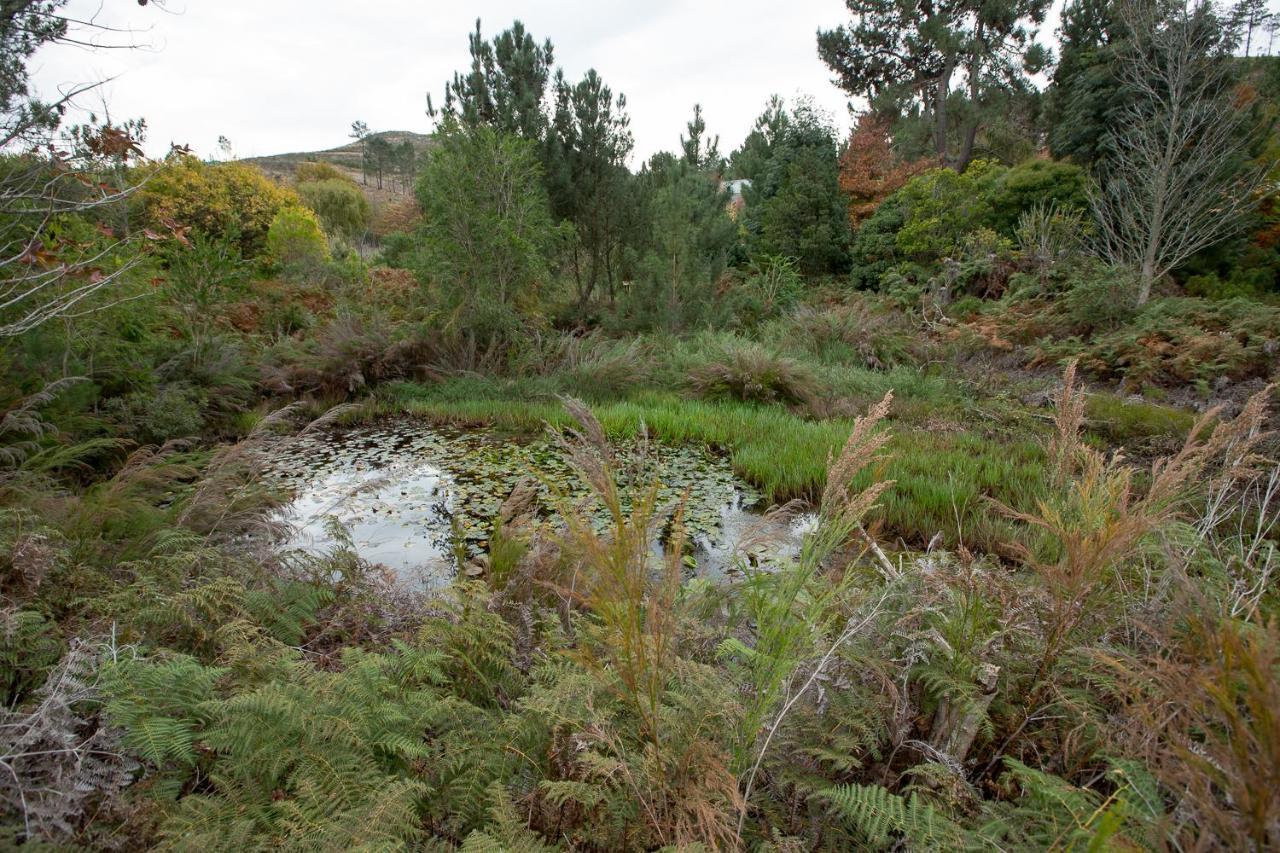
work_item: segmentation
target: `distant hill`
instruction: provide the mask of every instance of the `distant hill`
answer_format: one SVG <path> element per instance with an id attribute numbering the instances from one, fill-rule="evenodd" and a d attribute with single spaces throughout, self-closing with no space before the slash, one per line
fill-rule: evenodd
<path id="1" fill-rule="evenodd" d="M 292 174 L 295 167 L 302 162 L 328 162 L 359 178 L 361 167 L 361 142 L 352 141 L 343 145 L 322 151 L 285 153 L 259 157 L 245 158 L 244 162 L 253 163 L 272 175 Z M 384 138 L 395 146 L 408 139 L 420 153 L 430 145 L 430 136 L 408 131 L 382 131 L 370 136 Z"/>
<path id="2" fill-rule="evenodd" d="M 328 162 L 359 183 L 376 211 L 406 199 L 408 188 L 393 181 L 385 181 L 382 190 L 374 186 L 372 176 L 366 184 L 361 168 L 362 164 L 361 142 L 352 141 L 343 145 L 322 151 L 286 153 L 259 157 L 245 158 L 242 162 L 254 164 L 269 176 L 281 182 L 292 181 L 297 165 L 304 162 Z M 429 135 L 407 131 L 382 131 L 370 136 L 384 138 L 393 145 L 399 145 L 408 139 L 420 155 L 430 146 Z"/>

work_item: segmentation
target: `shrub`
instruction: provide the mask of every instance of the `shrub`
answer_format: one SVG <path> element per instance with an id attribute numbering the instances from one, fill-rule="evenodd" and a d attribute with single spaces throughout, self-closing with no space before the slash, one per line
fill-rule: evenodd
<path id="1" fill-rule="evenodd" d="M 297 270 L 315 266 L 329 260 L 329 247 L 316 215 L 309 209 L 299 206 L 282 209 L 271 221 L 266 240 L 267 255 L 274 263 L 287 270 Z"/>
<path id="2" fill-rule="evenodd" d="M 924 262 L 952 256 L 963 244 L 966 237 L 976 228 L 988 224 L 993 214 L 993 194 L 999 180 L 1007 170 L 998 164 L 977 159 L 961 174 L 947 168 L 934 169 L 912 179 L 894 196 L 905 211 L 905 219 L 894 239 L 896 249 L 902 256 Z"/>
<path id="3" fill-rule="evenodd" d="M 651 378 L 654 366 L 651 348 L 640 339 L 610 340 L 598 335 L 565 334 L 551 339 L 534 357 L 538 363 L 526 366 L 545 375 L 553 375 L 565 392 L 593 399 L 605 399 L 618 396 Z M 533 346 L 524 350 L 533 355 Z"/>
<path id="4" fill-rule="evenodd" d="M 364 234 L 370 223 L 370 209 L 368 201 L 363 192 L 351 181 L 333 179 L 298 183 L 297 191 L 304 204 L 316 213 L 328 233 L 356 239 Z"/>
<path id="5" fill-rule="evenodd" d="M 1074 211 L 1084 211 L 1089 208 L 1086 193 L 1087 176 L 1082 168 L 1071 163 L 1042 159 L 1034 159 L 1020 164 L 1004 172 L 993 184 L 991 200 L 991 214 L 987 224 L 1002 234 L 1012 234 L 1022 214 L 1037 206 L 1050 207 L 1064 214 Z"/>
<path id="6" fill-rule="evenodd" d="M 746 402 L 781 403 L 812 405 L 817 402 L 821 386 L 813 372 L 801 363 L 777 354 L 754 342 L 725 343 L 704 363 L 693 368 L 689 374 L 689 381 L 697 392 L 708 398 L 728 398 Z"/>
<path id="7" fill-rule="evenodd" d="M 295 168 L 294 173 L 295 182 L 299 184 L 334 180 L 350 184 L 354 186 L 356 182 L 344 172 L 330 163 L 318 161 L 307 161 L 298 164 Z"/>
<path id="8" fill-rule="evenodd" d="M 753 259 L 749 264 L 744 285 L 761 317 L 771 316 L 797 298 L 803 284 L 796 259 L 778 255 L 765 255 Z"/>
<path id="9" fill-rule="evenodd" d="M 1068 279 L 1068 288 L 1062 300 L 1066 316 L 1077 331 L 1090 332 L 1119 327 L 1132 319 L 1137 309 L 1138 282 L 1133 274 L 1121 269 L 1094 264 L 1080 265 Z"/>
<path id="10" fill-rule="evenodd" d="M 907 209 L 896 193 L 878 206 L 874 214 L 862 222 L 854 235 L 851 248 L 852 267 L 851 274 L 851 284 L 856 288 L 873 289 L 881 287 L 882 278 L 899 260 L 895 239 L 896 235 L 906 221 Z"/>
<path id="11" fill-rule="evenodd" d="M 827 307 L 798 306 L 785 320 L 768 328 L 768 339 L 780 346 L 796 347 L 812 353 L 824 361 L 844 364 L 859 363 L 874 370 L 928 359 L 930 349 L 929 344 L 905 313 L 894 308 L 881 297 L 866 297 Z"/>
<path id="12" fill-rule="evenodd" d="M 119 432 L 147 444 L 162 444 L 169 439 L 199 436 L 203 426 L 202 408 L 204 403 L 199 392 L 192 388 L 174 385 L 165 387 L 156 391 L 140 391 L 109 400 L 103 405 L 104 412 L 115 424 Z"/>
<path id="13" fill-rule="evenodd" d="M 218 236 L 195 230 L 185 245 L 176 241 L 168 253 L 168 281 L 171 294 L 187 311 L 192 321 L 196 321 L 200 314 L 207 323 L 207 312 L 216 301 L 224 301 L 242 286 L 248 277 L 249 270 L 241 255 L 238 235 L 234 233 Z"/>
<path id="14" fill-rule="evenodd" d="M 274 183 L 256 167 L 242 163 L 205 163 L 193 157 L 179 155 L 171 160 L 146 183 L 134 200 L 146 225 L 160 231 L 166 230 L 166 221 L 194 228 L 215 236 L 237 235 L 244 257 L 256 258 L 264 248 L 268 230 L 273 220 L 282 209 L 301 204 L 296 192 Z"/>

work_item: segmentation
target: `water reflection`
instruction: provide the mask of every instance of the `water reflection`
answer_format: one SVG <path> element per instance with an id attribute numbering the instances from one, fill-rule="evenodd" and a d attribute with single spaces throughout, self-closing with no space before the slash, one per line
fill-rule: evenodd
<path id="1" fill-rule="evenodd" d="M 514 441 L 489 432 L 437 430 L 405 418 L 339 433 L 319 433 L 304 436 L 271 462 L 267 476 L 294 496 L 279 515 L 293 532 L 283 546 L 314 553 L 332 550 L 344 533 L 360 558 L 389 567 L 409 588 L 434 589 L 448 582 L 455 572 L 455 541 L 474 552 L 483 548 L 493 515 L 520 479 L 535 476 L 545 489 L 553 485 L 570 493 L 579 485 L 549 441 Z M 775 517 L 761 515 L 757 493 L 733 475 L 725 460 L 697 448 L 651 447 L 656 463 L 651 473 L 659 477 L 672 501 L 688 491 L 686 510 L 692 552 L 699 574 L 720 578 L 743 562 L 757 562 L 796 554 L 804 532 L 813 524 L 813 516 Z"/>

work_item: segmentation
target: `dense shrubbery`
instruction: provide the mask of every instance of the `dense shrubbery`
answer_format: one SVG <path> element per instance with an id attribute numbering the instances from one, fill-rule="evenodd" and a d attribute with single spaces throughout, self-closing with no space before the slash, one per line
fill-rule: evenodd
<path id="1" fill-rule="evenodd" d="M 280 211 L 300 204 L 296 193 L 274 183 L 253 166 L 236 163 L 206 164 L 188 155 L 176 155 L 136 196 L 142 220 L 163 234 L 169 221 L 217 236 L 238 235 L 245 256 L 255 256 L 263 250 L 269 226 Z"/>

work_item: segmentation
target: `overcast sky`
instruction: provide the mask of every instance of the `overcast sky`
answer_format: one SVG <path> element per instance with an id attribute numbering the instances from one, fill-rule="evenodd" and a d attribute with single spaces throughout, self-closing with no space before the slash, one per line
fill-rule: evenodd
<path id="1" fill-rule="evenodd" d="M 214 154 L 219 135 L 227 135 L 239 157 L 327 148 L 344 143 L 351 121 L 361 118 L 376 130 L 430 131 L 424 100 L 429 90 L 438 103 L 446 79 L 469 64 L 466 37 L 479 16 L 489 38 L 520 17 L 536 38 L 553 40 L 556 61 L 573 80 L 593 66 L 616 92 L 626 93 L 636 144 L 633 166 L 655 151 L 674 148 L 696 101 L 702 103 L 710 131 L 719 134 L 725 154 L 741 142 L 770 94 L 811 96 L 845 130 L 849 125 L 845 99 L 816 55 L 815 32 L 845 20 L 843 0 L 565 0 L 539 3 L 478 0 L 466 4 L 408 0 L 167 0 L 166 10 L 138 6 L 136 0 L 70 0 L 68 13 L 138 30 L 143 50 L 92 52 L 62 45 L 39 53 L 33 68 L 38 90 L 47 95 L 68 84 L 114 76 L 103 92 L 114 119 L 144 116 L 149 125 L 148 151 L 161 155 L 172 141 L 191 145 L 199 155 Z"/>

